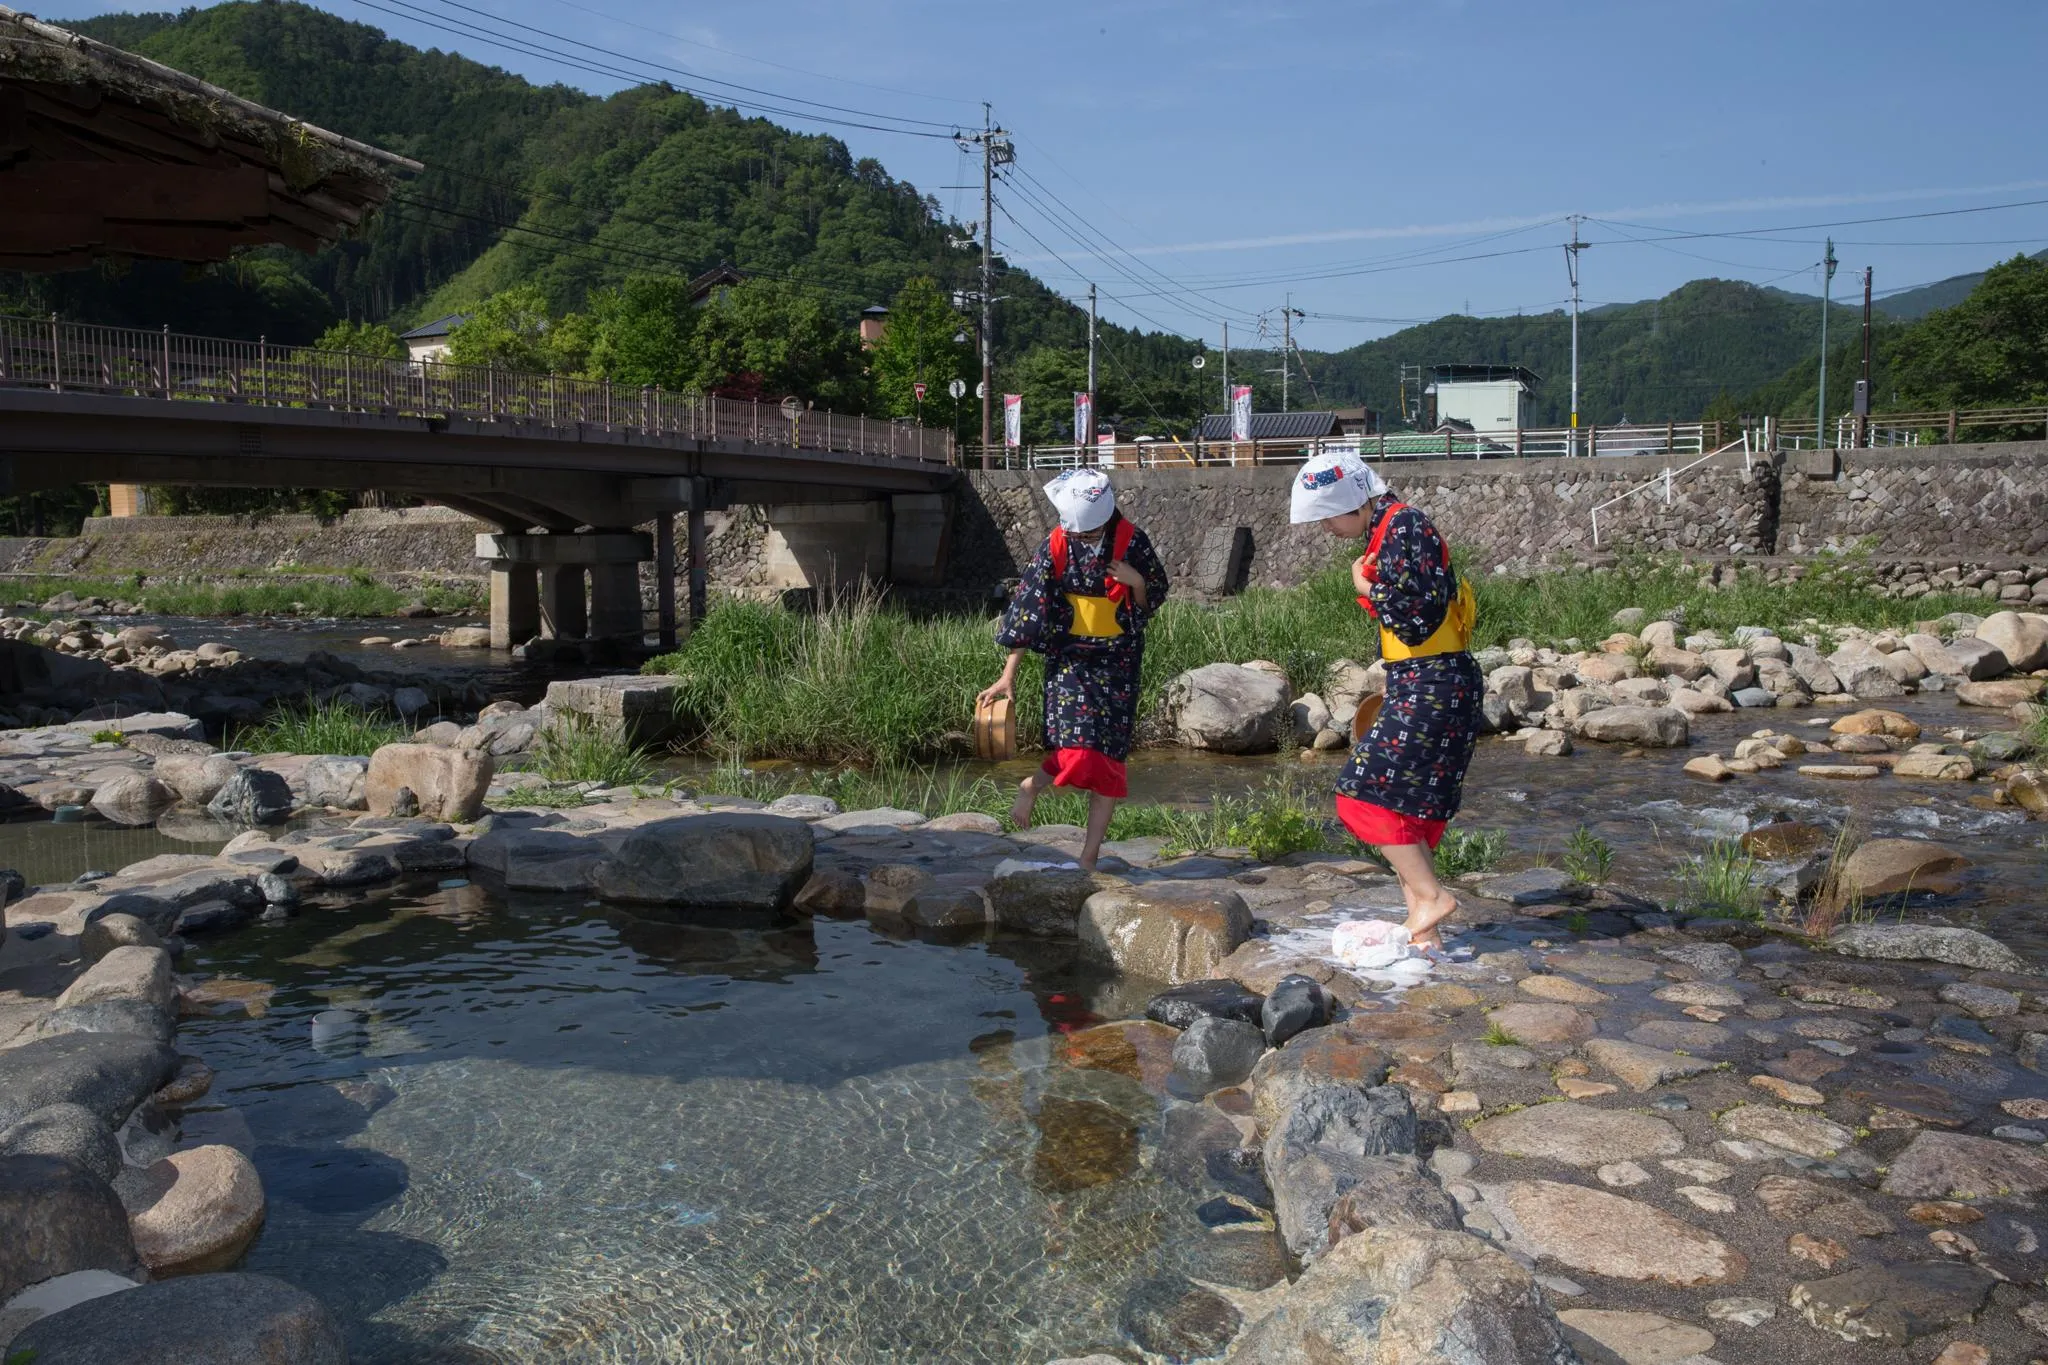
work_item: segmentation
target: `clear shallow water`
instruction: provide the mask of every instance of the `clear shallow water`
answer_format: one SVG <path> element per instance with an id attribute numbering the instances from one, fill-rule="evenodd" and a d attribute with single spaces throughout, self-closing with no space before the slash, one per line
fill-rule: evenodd
<path id="1" fill-rule="evenodd" d="M 274 984 L 260 1015 L 188 1020 L 181 1042 L 221 1072 L 207 1110 L 188 1115 L 187 1136 L 249 1148 L 270 1192 L 269 1221 L 245 1265 L 320 1293 L 346 1320 L 356 1361 L 1005 1361 L 1044 1359 L 1116 1339 L 1115 1313 L 1130 1285 L 1202 1233 L 1189 1194 L 1149 1170 L 1161 1104 L 1130 1078 L 1049 1060 L 1054 1025 L 1088 1021 L 1098 984 L 1062 950 L 1031 943 L 945 946 L 882 939 L 861 922 L 652 923 L 560 901 L 502 902 L 470 887 L 304 915 L 203 946 L 188 965 Z M 362 1012 L 361 1051 L 314 1049 L 310 1017 L 339 1004 Z"/>

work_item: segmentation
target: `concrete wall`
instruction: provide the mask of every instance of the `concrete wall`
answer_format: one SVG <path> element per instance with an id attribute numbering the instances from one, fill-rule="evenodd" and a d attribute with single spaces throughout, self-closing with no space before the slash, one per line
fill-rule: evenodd
<path id="1" fill-rule="evenodd" d="M 2048 441 L 1984 446 L 1927 447 L 1895 451 L 1874 450 L 1800 455 L 1788 461 L 1779 514 L 1778 551 L 1793 555 L 1865 547 L 1876 556 L 1973 560 L 1987 557 L 2038 557 L 2048 552 Z"/>

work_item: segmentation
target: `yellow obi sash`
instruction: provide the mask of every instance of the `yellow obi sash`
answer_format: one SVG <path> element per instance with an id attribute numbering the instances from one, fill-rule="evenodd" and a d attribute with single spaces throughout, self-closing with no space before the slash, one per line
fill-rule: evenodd
<path id="1" fill-rule="evenodd" d="M 1382 624 L 1380 631 L 1380 647 L 1382 659 L 1391 662 L 1466 651 L 1469 647 L 1476 615 L 1476 600 L 1469 583 L 1460 575 L 1457 595 L 1447 609 L 1443 623 L 1420 645 L 1408 646 Z"/>
<path id="2" fill-rule="evenodd" d="M 1066 597 L 1072 608 L 1072 624 L 1070 632 L 1074 637 L 1093 638 L 1107 638 L 1121 635 L 1124 631 L 1117 617 L 1117 603 L 1109 597 L 1066 593 Z"/>

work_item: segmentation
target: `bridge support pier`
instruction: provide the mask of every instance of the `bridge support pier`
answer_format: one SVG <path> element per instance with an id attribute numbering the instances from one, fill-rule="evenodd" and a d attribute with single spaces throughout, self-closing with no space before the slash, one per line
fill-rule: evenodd
<path id="1" fill-rule="evenodd" d="M 539 631 L 541 615 L 535 570 L 532 565 L 493 559 L 489 567 L 491 648 L 505 651 L 532 638 Z"/>
<path id="2" fill-rule="evenodd" d="M 585 597 L 587 572 L 582 564 L 545 566 L 540 569 L 539 633 L 545 639 L 582 639 L 588 631 L 588 616 Z"/>
<path id="3" fill-rule="evenodd" d="M 491 563 L 491 611 L 493 648 L 510 648 L 541 634 L 556 638 L 617 639 L 639 645 L 644 629 L 640 600 L 639 564 L 654 557 L 652 537 L 642 532 L 598 532 L 582 533 L 487 533 L 476 536 L 476 554 Z M 589 587 L 589 610 L 584 607 L 583 587 L 587 576 Z"/>

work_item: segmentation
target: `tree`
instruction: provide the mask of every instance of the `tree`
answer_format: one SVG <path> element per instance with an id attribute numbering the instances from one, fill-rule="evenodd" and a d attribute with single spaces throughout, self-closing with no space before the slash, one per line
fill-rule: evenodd
<path id="1" fill-rule="evenodd" d="M 328 328 L 314 343 L 315 349 L 382 358 L 404 360 L 408 355 L 408 350 L 397 334 L 385 325 L 343 321 Z"/>
<path id="2" fill-rule="evenodd" d="M 970 380 L 974 366 L 972 345 L 960 339 L 966 324 L 930 276 L 917 276 L 906 282 L 892 300 L 885 333 L 869 356 L 879 412 L 894 416 L 921 416 L 927 426 L 958 428 L 959 421 L 969 409 L 969 400 L 954 400 L 947 387 L 955 379 Z M 916 401 L 914 383 L 921 381 L 928 386 L 922 406 Z"/>
<path id="3" fill-rule="evenodd" d="M 1891 376 L 1903 407 L 1956 408 L 2048 404 L 2048 261 L 2018 256 L 1991 269 L 1964 302 L 1932 313 L 1901 331 L 1891 347 Z M 1990 439 L 2012 439 L 2016 432 L 1991 434 Z"/>
<path id="4" fill-rule="evenodd" d="M 703 309 L 693 339 L 696 386 L 711 394 L 773 402 L 792 395 L 817 408 L 856 413 L 867 409 L 868 385 L 856 332 L 833 315 L 816 292 L 785 281 L 755 278 L 734 287 Z"/>
<path id="5" fill-rule="evenodd" d="M 1036 346 L 1006 370 L 1004 388 L 1023 396 L 1022 437 L 1026 444 L 1070 444 L 1077 441 L 1073 431 L 1073 395 L 1086 387 L 1086 354 L 1049 346 Z"/>
<path id="6" fill-rule="evenodd" d="M 495 366 L 518 371 L 579 373 L 586 367 L 590 339 L 588 326 L 580 319 L 565 318 L 559 321 L 550 317 L 546 297 L 536 285 L 520 285 L 491 296 L 476 308 L 469 319 L 450 332 L 448 360 L 452 363 Z"/>
<path id="7" fill-rule="evenodd" d="M 633 276 L 620 285 L 598 291 L 591 300 L 589 362 L 592 371 L 619 384 L 681 388 L 687 385 L 693 369 L 694 330 L 698 320 L 692 313 L 685 282 L 675 276 Z"/>

